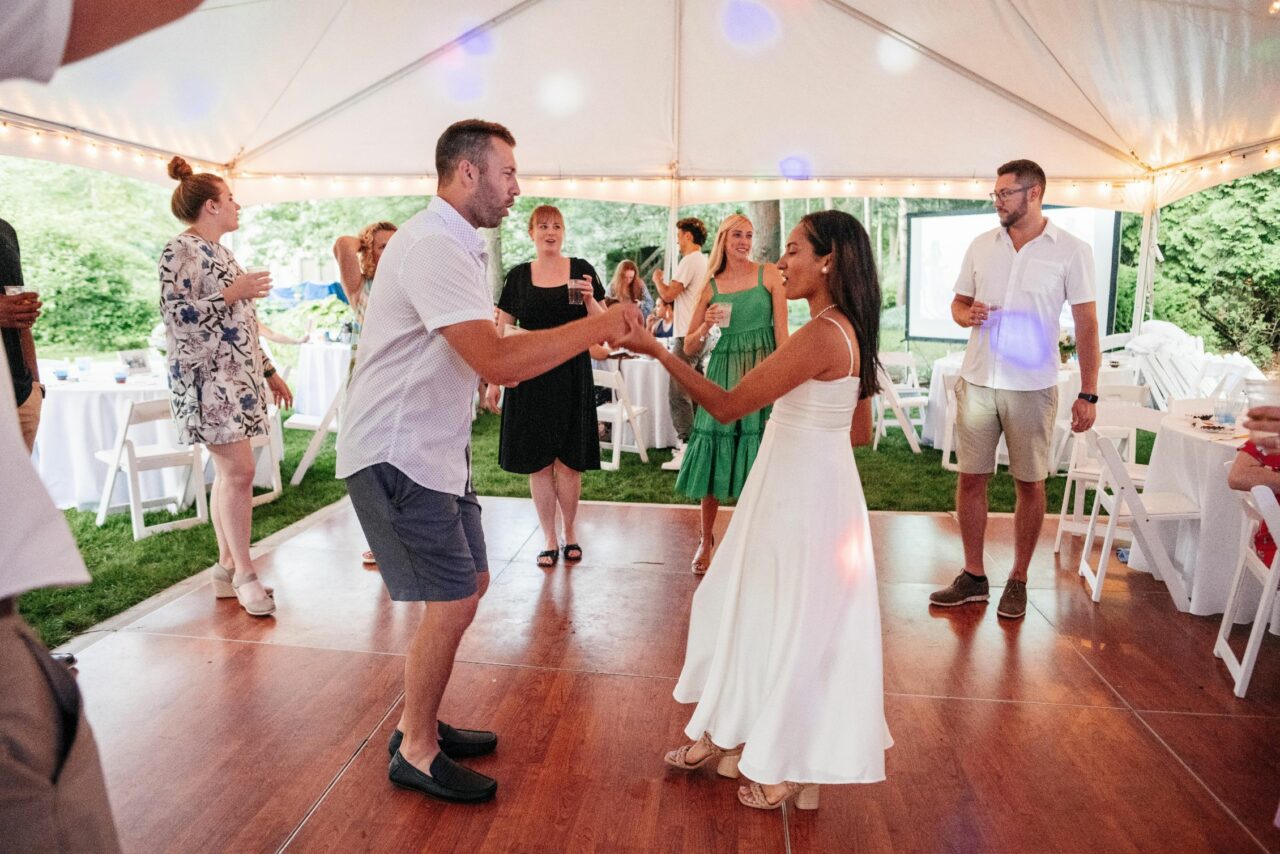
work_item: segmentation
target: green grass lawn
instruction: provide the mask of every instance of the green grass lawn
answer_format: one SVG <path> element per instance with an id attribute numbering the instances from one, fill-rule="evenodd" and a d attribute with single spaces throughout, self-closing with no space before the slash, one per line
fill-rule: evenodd
<path id="1" fill-rule="evenodd" d="M 94 523 L 95 512 L 70 510 L 64 512 L 94 581 L 85 586 L 32 591 L 21 597 L 20 611 L 51 648 L 213 564 L 218 557 L 212 525 L 160 534 L 134 543 L 128 513 L 117 513 L 100 529 Z M 855 452 L 870 510 L 941 511 L 954 509 L 955 475 L 941 468 L 940 452 L 926 448 L 921 455 L 912 454 L 902 434 L 894 429 L 876 452 L 866 447 Z M 254 510 L 253 534 L 255 542 L 345 496 L 345 485 L 334 478 L 335 451 L 331 438 L 299 487 L 289 487 L 287 483 L 313 433 L 287 429 L 282 474 L 287 486 L 281 498 Z M 696 504 L 674 491 L 676 472 L 661 471 L 658 463 L 670 459 L 670 451 L 655 451 L 645 465 L 636 454 L 623 454 L 621 471 L 588 471 L 583 478 L 583 498 L 589 500 Z M 505 473 L 497 465 L 500 418 L 486 413 L 477 420 L 473 432 L 474 483 L 481 496 L 529 497 L 528 476 Z M 1013 481 L 1005 473 L 992 480 L 991 509 L 997 512 L 1013 510 Z M 1048 482 L 1049 508 L 1052 513 L 1060 504 L 1064 478 L 1053 478 Z M 1150 437 L 1140 445 L 1139 459 L 1145 462 L 1150 452 Z M 149 521 L 160 521 L 170 516 L 162 511 L 148 514 Z"/>

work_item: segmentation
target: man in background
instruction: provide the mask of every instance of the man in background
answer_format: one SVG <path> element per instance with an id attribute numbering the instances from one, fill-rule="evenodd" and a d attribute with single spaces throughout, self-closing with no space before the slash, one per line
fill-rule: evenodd
<path id="1" fill-rule="evenodd" d="M 673 280 L 668 284 L 661 269 L 655 270 L 652 277 L 661 300 L 672 306 L 672 352 L 697 369 L 702 354 L 687 356 L 684 351 L 684 337 L 690 328 L 702 289 L 706 285 L 708 260 L 701 250 L 708 233 L 705 225 L 699 218 L 689 217 L 677 221 L 677 244 L 681 257 L 673 276 Z M 692 426 L 694 410 L 692 400 L 676 382 L 669 385 L 669 403 L 673 425 L 678 437 L 678 444 L 672 459 L 660 467 L 665 470 L 680 470 L 687 441 Z"/>

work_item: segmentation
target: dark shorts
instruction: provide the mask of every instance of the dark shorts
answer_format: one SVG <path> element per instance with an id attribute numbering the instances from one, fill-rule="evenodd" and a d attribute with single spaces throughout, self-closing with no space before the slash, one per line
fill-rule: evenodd
<path id="1" fill-rule="evenodd" d="M 478 587 L 477 573 L 488 572 L 480 506 L 473 491 L 460 497 L 422 487 L 389 463 L 378 463 L 346 477 L 347 491 L 391 598 L 397 601 L 457 601 L 477 593 Z"/>

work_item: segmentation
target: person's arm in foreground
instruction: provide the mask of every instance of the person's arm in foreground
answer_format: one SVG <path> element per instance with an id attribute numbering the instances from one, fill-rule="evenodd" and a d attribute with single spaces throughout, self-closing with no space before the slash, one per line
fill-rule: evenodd
<path id="1" fill-rule="evenodd" d="M 641 321 L 638 306 L 620 304 L 601 313 L 554 328 L 510 337 L 499 337 L 495 324 L 486 320 L 468 321 L 443 327 L 441 332 L 448 342 L 477 373 L 488 382 L 508 386 L 541 374 L 596 344 L 608 341 L 616 342 L 624 336 L 629 322 L 639 325 Z"/>
<path id="2" fill-rule="evenodd" d="M 200 4 L 200 0 L 75 0 L 66 47 L 62 59 L 63 64 L 71 63 L 99 53 L 144 33 L 178 19 L 195 10 Z"/>

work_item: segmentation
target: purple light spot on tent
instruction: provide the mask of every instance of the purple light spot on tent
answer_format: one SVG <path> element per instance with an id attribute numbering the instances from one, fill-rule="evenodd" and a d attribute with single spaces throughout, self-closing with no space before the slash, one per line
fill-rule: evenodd
<path id="1" fill-rule="evenodd" d="M 779 20 L 772 10 L 763 4 L 754 0 L 731 0 L 725 5 L 722 17 L 722 29 L 729 42 L 735 46 L 748 49 L 763 47 L 776 40 L 780 34 Z"/>
<path id="2" fill-rule="evenodd" d="M 494 50 L 494 39 L 489 29 L 469 31 L 463 34 L 460 39 L 461 48 L 469 55 L 474 56 L 487 55 Z"/>
<path id="3" fill-rule="evenodd" d="M 199 120 L 207 117 L 213 113 L 218 101 L 217 90 L 207 80 L 195 80 L 189 79 L 176 88 L 174 92 L 175 105 L 179 116 L 185 120 L 192 121 Z"/>
<path id="4" fill-rule="evenodd" d="M 484 93 L 484 82 L 480 75 L 474 71 L 465 69 L 450 71 L 445 80 L 445 86 L 447 94 L 452 100 L 460 102 L 475 101 L 482 97 Z"/>
<path id="5" fill-rule="evenodd" d="M 800 180 L 810 178 L 812 174 L 812 166 L 810 160 L 802 155 L 794 155 L 785 158 L 779 162 L 779 170 L 781 175 L 786 178 Z"/>

